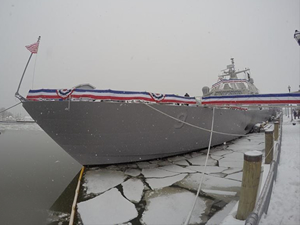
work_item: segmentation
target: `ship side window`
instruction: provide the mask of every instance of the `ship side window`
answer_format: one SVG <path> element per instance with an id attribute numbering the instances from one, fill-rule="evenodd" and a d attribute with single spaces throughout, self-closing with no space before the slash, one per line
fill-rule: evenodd
<path id="1" fill-rule="evenodd" d="M 237 83 L 238 90 L 239 89 L 246 89 L 246 87 L 244 83 Z"/>
<path id="2" fill-rule="evenodd" d="M 228 90 L 232 88 L 229 86 L 230 85 L 226 83 L 226 85 L 225 83 L 223 89 L 226 90 Z"/>
<path id="3" fill-rule="evenodd" d="M 237 87 L 235 83 L 231 83 L 230 85 L 232 89 L 237 89 Z"/>

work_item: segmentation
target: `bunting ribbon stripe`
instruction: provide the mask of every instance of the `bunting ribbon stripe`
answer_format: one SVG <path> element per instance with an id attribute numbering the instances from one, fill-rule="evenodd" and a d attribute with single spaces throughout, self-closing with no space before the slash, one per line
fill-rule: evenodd
<path id="1" fill-rule="evenodd" d="M 61 90 L 53 89 L 39 89 L 37 90 L 30 90 L 27 96 L 27 100 L 39 101 L 60 100 L 64 100 L 68 98 L 80 100 L 100 100 L 123 101 L 129 101 L 138 100 L 156 103 L 169 103 L 188 104 L 195 105 L 196 101 L 195 97 L 188 97 L 180 96 L 172 94 L 155 94 L 147 92 L 120 91 L 110 90 L 111 89 L 105 90 L 94 90 L 72 89 L 59 89 Z"/>
<path id="2" fill-rule="evenodd" d="M 240 95 L 220 96 L 216 96 L 202 97 L 202 99 L 201 104 L 206 105 L 251 105 L 256 104 L 254 105 L 261 104 L 300 104 L 300 93 L 284 93 L 280 94 L 269 94 L 247 95 Z"/>

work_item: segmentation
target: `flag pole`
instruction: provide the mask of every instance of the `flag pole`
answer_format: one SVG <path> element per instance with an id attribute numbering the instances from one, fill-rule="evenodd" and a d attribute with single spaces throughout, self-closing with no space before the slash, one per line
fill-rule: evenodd
<path id="1" fill-rule="evenodd" d="M 15 97 L 19 99 L 22 102 L 27 100 L 22 96 L 19 94 L 19 90 L 24 77 L 26 71 L 32 56 L 34 54 L 32 51 L 28 60 L 24 70 L 20 81 L 16 92 L 15 95 Z M 41 36 L 39 36 L 38 39 L 37 43 L 39 43 Z"/>

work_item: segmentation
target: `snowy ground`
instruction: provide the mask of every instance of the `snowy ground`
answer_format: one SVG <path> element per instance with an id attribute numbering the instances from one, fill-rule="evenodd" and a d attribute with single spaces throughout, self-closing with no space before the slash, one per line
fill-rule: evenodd
<path id="1" fill-rule="evenodd" d="M 79 203 L 77 203 L 79 220 L 84 224 L 183 224 L 185 221 L 194 201 L 196 192 L 203 172 L 206 154 L 206 150 L 198 152 L 154 161 L 100 167 L 87 169 L 84 174 Z M 264 133 L 254 133 L 221 146 L 211 149 L 211 153 L 208 161 L 208 165 L 201 189 L 200 197 L 197 198 L 196 205 L 191 217 L 190 224 L 196 224 L 205 223 L 217 212 L 224 208 L 228 211 L 223 211 L 211 221 L 219 221 L 226 216 L 238 200 L 242 177 L 243 153 L 250 150 L 264 151 Z"/>
<path id="2" fill-rule="evenodd" d="M 297 124 L 293 125 L 289 118 L 284 118 L 283 129 L 282 151 L 278 170 L 278 174 L 276 182 L 274 186 L 270 204 L 268 214 L 262 217 L 260 224 L 264 225 L 267 224 L 273 225 L 278 224 L 300 225 L 300 120 L 298 119 L 293 121 Z"/>
<path id="3" fill-rule="evenodd" d="M 300 119 L 293 120 L 293 123 L 289 117 L 284 117 L 283 124 L 283 132 L 280 163 L 278 169 L 277 179 L 274 185 L 270 203 L 267 215 L 265 213 L 260 220 L 260 224 L 267 225 L 300 225 L 300 152 Z M 222 223 L 224 225 L 242 225 L 246 221 L 241 221 L 234 219 L 237 209 L 237 204 Z"/>

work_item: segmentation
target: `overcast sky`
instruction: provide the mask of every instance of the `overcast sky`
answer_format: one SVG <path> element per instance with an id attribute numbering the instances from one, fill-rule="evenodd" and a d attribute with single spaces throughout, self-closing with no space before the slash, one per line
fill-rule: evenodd
<path id="1" fill-rule="evenodd" d="M 0 107 L 8 107 L 18 102 L 14 95 L 30 53 L 24 46 L 34 43 L 40 34 L 41 38 L 39 52 L 31 60 L 20 91 L 23 96 L 27 95 L 29 89 L 49 88 L 54 89 L 70 88 L 82 83 L 89 83 L 100 89 L 147 91 L 159 93 L 171 93 L 183 95 L 187 92 L 192 96 L 202 96 L 202 86 L 210 86 L 217 81 L 217 76 L 230 62 L 230 58 L 235 58 L 236 69 L 250 68 L 252 76 L 261 93 L 279 93 L 288 92 L 288 85 L 293 92 L 299 89 L 300 79 L 300 49 L 293 37 L 295 29 L 300 30 L 300 0 L 294 0 L 189 0 L 185 1 L 173 0 L 145 0 L 71 0 L 67 1 L 55 0 L 48 1 L 36 0 L 0 0 Z M 11 112 L 24 114 L 25 110 L 19 106 Z"/>

